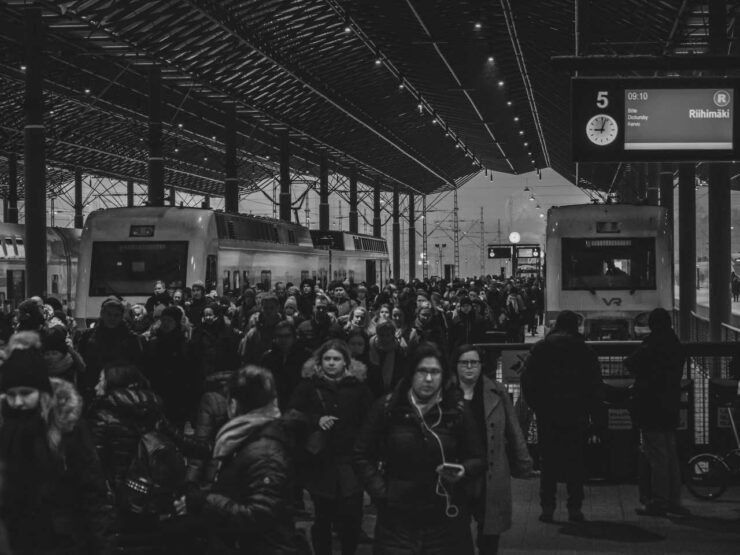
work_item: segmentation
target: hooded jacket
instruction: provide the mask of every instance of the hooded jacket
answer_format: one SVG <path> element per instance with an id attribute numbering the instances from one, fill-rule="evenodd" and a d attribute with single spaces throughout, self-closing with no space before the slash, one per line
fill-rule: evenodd
<path id="1" fill-rule="evenodd" d="M 671 329 L 660 332 L 654 332 L 649 335 L 635 352 L 624 361 L 625 366 L 635 377 L 633 411 L 633 417 L 640 428 L 651 431 L 673 431 L 679 424 L 679 416 L 681 389 L 681 382 L 686 355 L 679 339 Z"/>
<path id="2" fill-rule="evenodd" d="M 299 412 L 308 425 L 309 432 L 319 431 L 319 421 L 322 416 L 331 415 L 339 418 L 330 430 L 320 432 L 324 437 L 325 444 L 321 452 L 302 464 L 307 489 L 311 494 L 331 499 L 346 497 L 361 491 L 362 487 L 351 466 L 351 458 L 355 439 L 374 399 L 370 390 L 365 383 L 367 371 L 365 365 L 354 359 L 343 376 L 337 380 L 328 379 L 320 370 L 315 359 L 311 358 L 304 364 L 303 371 L 304 379 L 297 387 L 289 404 L 289 409 Z"/>
<path id="3" fill-rule="evenodd" d="M 28 488 L 14 479 L 13 474 L 7 473 L 3 497 L 5 502 L 0 513 L 8 528 L 13 553 L 38 555 L 48 553 L 58 553 L 61 546 L 76 546 L 80 553 L 105 553 L 109 545 L 109 535 L 113 511 L 107 492 L 105 480 L 89 429 L 81 418 L 82 398 L 71 383 L 51 377 L 52 392 L 51 409 L 46 418 L 47 437 L 56 438 L 51 460 L 53 464 L 43 473 L 34 478 L 34 488 Z"/>

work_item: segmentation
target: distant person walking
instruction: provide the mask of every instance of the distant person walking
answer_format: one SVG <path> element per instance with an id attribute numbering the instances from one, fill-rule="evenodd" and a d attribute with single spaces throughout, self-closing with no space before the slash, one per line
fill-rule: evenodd
<path id="1" fill-rule="evenodd" d="M 688 516 L 689 511 L 680 504 L 681 479 L 679 463 L 676 447 L 676 429 L 679 424 L 679 414 L 682 378 L 685 353 L 679 339 L 673 330 L 670 315 L 665 309 L 657 308 L 649 314 L 648 323 L 651 332 L 636 351 L 624 361 L 625 366 L 635 377 L 633 415 L 641 434 L 641 446 L 650 467 L 649 485 L 644 508 L 636 510 L 640 515 L 664 516 L 668 513 Z"/>
<path id="2" fill-rule="evenodd" d="M 584 337 L 579 333 L 577 315 L 567 310 L 560 313 L 551 332 L 542 340 L 533 346 L 522 375 L 523 395 L 536 414 L 541 465 L 540 499 L 542 510 L 540 521 L 552 523 L 556 504 L 556 485 L 558 481 L 566 481 L 568 496 L 567 506 L 570 521 L 583 521 L 582 505 L 584 497 L 584 483 L 586 475 L 584 460 L 584 446 L 589 428 L 600 421 L 601 406 L 604 392 L 599 363 L 595 353 L 586 345 Z"/>

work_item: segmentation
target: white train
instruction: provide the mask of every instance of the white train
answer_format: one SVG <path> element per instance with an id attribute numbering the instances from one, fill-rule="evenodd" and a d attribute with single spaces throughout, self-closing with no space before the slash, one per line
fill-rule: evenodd
<path id="1" fill-rule="evenodd" d="M 83 231 L 80 252 L 80 270 L 77 285 L 77 310 L 75 314 L 79 324 L 86 325 L 98 317 L 101 303 L 108 295 L 117 295 L 132 303 L 143 303 L 151 295 L 156 279 L 179 287 L 190 286 L 195 280 L 202 280 L 209 291 L 214 289 L 220 294 L 238 294 L 244 285 L 262 283 L 267 290 L 277 282 L 300 284 L 306 278 L 325 284 L 333 279 L 352 279 L 356 282 L 379 283 L 389 267 L 386 240 L 347 232 L 311 232 L 303 226 L 269 218 L 215 212 L 208 209 L 171 207 L 135 207 L 95 211 L 88 216 Z"/>
<path id="2" fill-rule="evenodd" d="M 622 340 L 638 338 L 648 333 L 647 316 L 652 309 L 661 307 L 671 312 L 673 307 L 673 261 L 672 232 L 666 209 L 657 206 L 615 205 L 574 205 L 551 208 L 548 212 L 546 236 L 546 283 L 545 294 L 546 326 L 551 327 L 559 311 L 569 309 L 579 314 L 581 330 L 590 340 Z"/>
<path id="3" fill-rule="evenodd" d="M 64 307 L 74 311 L 75 303 L 75 286 L 77 279 L 77 270 L 81 229 L 47 227 L 47 295 L 59 299 Z M 0 223 L 0 305 L 14 307 L 27 297 L 25 269 L 25 226 L 21 224 Z"/>

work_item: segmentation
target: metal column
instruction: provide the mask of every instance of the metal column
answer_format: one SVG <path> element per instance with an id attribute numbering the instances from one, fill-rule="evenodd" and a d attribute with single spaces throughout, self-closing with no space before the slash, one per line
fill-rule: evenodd
<path id="1" fill-rule="evenodd" d="M 224 209 L 226 213 L 233 213 L 235 214 L 239 212 L 239 192 L 237 172 L 237 154 L 236 141 L 237 135 L 236 124 L 237 120 L 236 107 L 235 103 L 229 102 L 225 107 L 224 137 L 225 147 L 225 169 L 224 192 Z"/>
<path id="2" fill-rule="evenodd" d="M 41 8 L 29 7 L 24 10 L 25 33 L 24 38 L 26 71 L 25 72 L 25 99 L 24 106 L 25 118 L 24 141 L 25 212 L 26 296 L 38 295 L 44 297 L 47 293 L 46 183 L 45 176 L 45 132 L 43 118 L 43 75 L 42 71 L 44 32 Z"/>
<path id="3" fill-rule="evenodd" d="M 409 250 L 408 254 L 409 266 L 409 273 L 408 277 L 409 281 L 415 280 L 416 274 L 415 270 L 416 266 L 416 243 L 415 220 L 415 197 L 413 193 L 408 193 L 408 238 Z"/>
<path id="4" fill-rule="evenodd" d="M 171 186 L 169 192 L 169 196 L 168 201 L 169 199 L 169 205 L 173 207 L 176 205 L 176 191 L 174 186 Z"/>
<path id="5" fill-rule="evenodd" d="M 359 233 L 358 218 L 358 195 L 357 172 L 355 168 L 351 168 L 349 176 L 349 229 L 350 233 Z"/>
<path id="6" fill-rule="evenodd" d="M 9 177 L 8 201 L 7 216 L 6 223 L 18 223 L 18 208 L 17 204 L 18 198 L 17 158 L 17 154 L 15 152 L 11 152 L 8 157 Z"/>
<path id="7" fill-rule="evenodd" d="M 283 130 L 280 135 L 280 184 L 279 207 L 279 214 L 280 220 L 290 222 L 291 220 L 291 205 L 292 201 L 291 192 L 290 161 L 290 143 L 288 130 Z"/>
<path id="8" fill-rule="evenodd" d="M 134 184 L 133 180 L 128 180 L 127 183 L 127 206 L 129 207 L 133 207 L 134 205 Z"/>
<path id="9" fill-rule="evenodd" d="M 669 228 L 672 229 L 673 223 L 674 197 L 674 164 L 664 163 L 661 166 L 659 181 L 660 186 L 659 190 L 660 206 L 668 208 Z"/>
<path id="10" fill-rule="evenodd" d="M 709 169 L 708 215 L 709 221 L 709 295 L 710 341 L 720 341 L 722 337 L 722 323 L 729 323 L 731 314 L 730 273 L 728 262 L 731 258 L 731 243 L 730 228 L 731 222 L 729 165 L 725 163 L 710 163 Z M 709 0 L 709 43 L 711 54 L 727 54 L 727 12 L 725 0 Z"/>
<path id="11" fill-rule="evenodd" d="M 454 201 L 453 224 L 453 257 L 454 266 L 451 278 L 453 281 L 458 276 L 460 271 L 459 250 L 459 225 L 458 202 L 458 189 L 454 188 Z"/>
<path id="12" fill-rule="evenodd" d="M 319 195 L 320 199 L 319 206 L 319 229 L 322 231 L 326 231 L 330 230 L 329 213 L 329 206 L 328 199 L 329 195 L 328 188 L 328 159 L 326 154 L 322 152 L 320 159 L 319 177 L 320 179 L 320 188 Z"/>
<path id="13" fill-rule="evenodd" d="M 373 236 L 378 238 L 382 238 L 381 210 L 380 185 L 379 183 L 375 185 L 373 192 Z"/>
<path id="14" fill-rule="evenodd" d="M 161 70 L 157 65 L 150 67 L 149 78 L 149 119 L 148 123 L 149 137 L 148 182 L 148 205 L 153 206 L 164 206 L 164 165 L 162 135 L 162 109 L 161 86 Z"/>
<path id="15" fill-rule="evenodd" d="M 399 203 L 399 188 L 398 184 L 394 184 L 393 189 L 392 212 L 392 230 L 393 252 L 393 278 L 395 283 L 398 283 L 400 276 L 400 263 L 401 259 L 400 252 L 400 224 L 399 220 L 400 216 Z"/>
<path id="16" fill-rule="evenodd" d="M 423 256 L 422 265 L 422 275 L 425 281 L 428 277 L 428 246 L 427 242 L 428 238 L 427 233 L 427 218 L 426 195 L 422 196 L 422 252 Z"/>
<path id="17" fill-rule="evenodd" d="M 82 190 L 82 173 L 80 169 L 75 169 L 74 177 L 75 181 L 74 186 L 74 227 L 78 229 L 83 229 L 83 213 Z"/>
<path id="18" fill-rule="evenodd" d="M 690 340 L 691 314 L 696 308 L 696 207 L 695 184 L 695 164 L 684 163 L 679 165 L 679 200 L 678 213 L 679 223 L 678 227 L 679 243 L 679 326 L 682 340 L 686 341 Z"/>

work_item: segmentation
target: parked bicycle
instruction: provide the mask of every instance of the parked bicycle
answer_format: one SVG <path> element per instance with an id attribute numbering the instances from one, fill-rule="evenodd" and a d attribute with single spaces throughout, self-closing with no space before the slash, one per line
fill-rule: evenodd
<path id="1" fill-rule="evenodd" d="M 734 416 L 732 402 L 719 408 L 726 410 L 729 418 L 729 423 L 733 433 L 736 447 L 722 456 L 710 453 L 702 453 L 691 458 L 688 463 L 687 486 L 690 492 L 698 498 L 709 500 L 719 498 L 733 481 L 740 478 L 740 441 Z"/>

